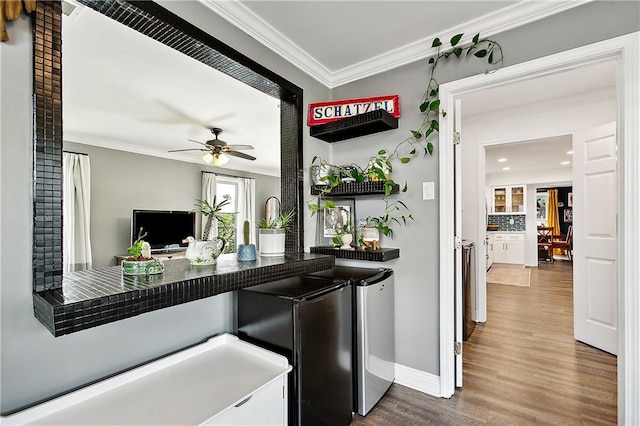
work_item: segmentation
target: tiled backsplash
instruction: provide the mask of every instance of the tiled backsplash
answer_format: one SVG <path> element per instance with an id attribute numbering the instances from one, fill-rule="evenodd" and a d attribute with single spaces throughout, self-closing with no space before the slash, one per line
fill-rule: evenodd
<path id="1" fill-rule="evenodd" d="M 495 224 L 499 225 L 498 231 L 526 231 L 526 224 L 525 226 L 526 219 L 526 215 L 488 215 L 488 224 Z M 513 224 L 509 223 L 513 218 Z"/>

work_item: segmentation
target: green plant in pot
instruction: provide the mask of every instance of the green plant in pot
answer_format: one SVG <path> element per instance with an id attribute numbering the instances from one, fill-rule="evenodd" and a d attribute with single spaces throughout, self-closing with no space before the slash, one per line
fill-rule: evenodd
<path id="1" fill-rule="evenodd" d="M 161 261 L 152 257 L 149 243 L 142 240 L 147 236 L 147 232 L 144 232 L 143 228 L 141 227 L 138 232 L 136 240 L 134 242 L 127 250 L 128 257 L 122 261 L 122 269 L 124 275 L 143 275 L 158 274 L 164 272 L 164 266 Z"/>
<path id="2" fill-rule="evenodd" d="M 214 219 L 220 222 L 225 226 L 225 222 L 222 216 L 223 212 L 223 207 L 230 203 L 230 197 L 226 194 L 221 202 L 217 203 L 217 196 L 215 194 L 211 203 L 204 199 L 197 199 L 195 206 L 197 207 L 196 211 L 197 211 L 207 218 L 206 222 L 203 228 L 202 240 L 209 240 Z"/>
<path id="3" fill-rule="evenodd" d="M 259 255 L 265 257 L 270 257 L 283 256 L 285 252 L 285 238 L 286 232 L 290 230 L 292 221 L 295 216 L 295 211 L 292 210 L 286 213 L 279 212 L 275 220 L 269 220 L 269 218 L 264 218 L 257 224 L 259 241 Z"/>
<path id="4" fill-rule="evenodd" d="M 332 237 L 332 241 L 335 246 L 340 246 L 341 249 L 352 249 L 351 244 L 353 240 L 353 227 L 351 223 L 347 221 L 347 223 L 333 227 L 336 235 Z"/>
<path id="5" fill-rule="evenodd" d="M 250 221 L 245 219 L 243 226 L 243 244 L 238 245 L 237 257 L 239 261 L 255 261 L 257 257 L 256 254 L 256 248 L 254 244 L 250 244 Z"/>

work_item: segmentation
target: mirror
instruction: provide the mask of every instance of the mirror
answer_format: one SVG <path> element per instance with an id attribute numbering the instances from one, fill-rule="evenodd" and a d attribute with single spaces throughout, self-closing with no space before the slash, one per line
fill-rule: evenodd
<path id="1" fill-rule="evenodd" d="M 98 2 L 82 0 L 81 3 L 158 41 L 275 98 L 280 99 L 281 195 L 283 209 L 301 211 L 303 201 L 303 182 L 298 179 L 302 156 L 302 90 L 239 53 L 156 4 L 151 2 L 136 2 L 132 4 L 122 1 L 111 0 Z M 59 2 L 38 2 L 34 27 L 34 93 L 35 97 L 34 148 L 35 152 L 34 167 L 35 180 L 34 199 L 34 291 L 62 287 L 61 201 L 61 158 L 62 146 L 60 73 L 61 37 L 61 7 Z M 287 251 L 300 252 L 303 248 L 302 218 L 298 218 L 291 233 L 287 234 Z"/>
<path id="2" fill-rule="evenodd" d="M 265 203 L 265 211 L 264 216 L 267 222 L 267 223 L 271 223 L 277 220 L 281 210 L 280 201 L 277 197 L 272 196 L 267 199 Z"/>

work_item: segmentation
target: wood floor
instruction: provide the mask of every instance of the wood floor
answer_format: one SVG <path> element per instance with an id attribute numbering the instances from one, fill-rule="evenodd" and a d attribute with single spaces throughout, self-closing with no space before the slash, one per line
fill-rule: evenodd
<path id="1" fill-rule="evenodd" d="M 352 425 L 449 425 L 496 424 L 512 425 L 541 424 L 557 425 L 598 424 L 617 424 L 617 408 L 616 357 L 573 340 L 572 271 L 570 262 L 558 261 L 552 264 L 542 264 L 537 268 L 532 268 L 530 288 L 495 284 L 488 284 L 488 322 L 477 325 L 469 340 L 464 343 L 464 385 L 451 399 L 435 398 L 402 386 L 394 384 L 383 398 L 366 417 L 357 416 Z"/>

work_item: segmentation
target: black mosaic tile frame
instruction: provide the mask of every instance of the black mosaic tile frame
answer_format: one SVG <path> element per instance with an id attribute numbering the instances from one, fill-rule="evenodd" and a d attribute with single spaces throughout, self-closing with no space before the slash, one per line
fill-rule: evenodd
<path id="1" fill-rule="evenodd" d="M 332 255 L 338 258 L 358 260 L 384 262 L 400 257 L 400 250 L 397 248 L 381 248 L 377 250 L 364 250 L 357 248 L 350 250 L 342 249 L 330 246 L 316 246 L 314 247 L 310 247 L 310 252 L 314 253 Z"/>
<path id="2" fill-rule="evenodd" d="M 177 259 L 164 262 L 166 270 L 162 274 L 146 276 L 123 276 L 120 267 L 114 266 L 65 274 L 63 288 L 33 293 L 35 317 L 56 337 L 161 309 L 213 296 L 222 293 L 277 280 L 299 276 L 332 268 L 336 257 L 309 253 L 292 253 L 282 257 L 270 258 L 261 257 L 253 262 L 238 262 L 234 253 L 220 256 L 215 266 L 190 266 L 188 259 Z"/>
<path id="3" fill-rule="evenodd" d="M 62 124 L 61 1 L 39 1 L 34 15 L 34 158 L 34 175 L 33 290 L 37 292 L 62 288 Z M 151 1 L 95 0 L 78 0 L 83 4 L 156 40 L 272 96 L 281 99 L 281 200 L 283 208 L 303 212 L 302 133 L 303 90 L 295 85 Z M 300 252 L 304 251 L 303 218 L 300 213 L 285 241 L 287 252 Z"/>

